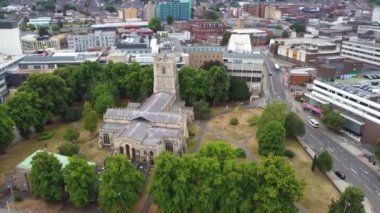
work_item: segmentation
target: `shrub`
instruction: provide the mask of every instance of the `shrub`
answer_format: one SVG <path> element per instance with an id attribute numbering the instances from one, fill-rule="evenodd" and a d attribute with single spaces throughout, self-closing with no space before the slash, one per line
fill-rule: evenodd
<path id="1" fill-rule="evenodd" d="M 230 121 L 230 125 L 231 125 L 235 126 L 239 124 L 238 119 L 236 118 L 231 118 Z"/>
<path id="2" fill-rule="evenodd" d="M 284 156 L 285 156 L 290 159 L 294 157 L 295 155 L 296 154 L 292 151 L 288 149 L 287 148 L 284 152 Z"/>
<path id="3" fill-rule="evenodd" d="M 80 119 L 81 117 L 81 113 L 82 115 L 81 109 L 76 107 L 71 107 L 67 109 L 62 115 L 62 117 L 63 121 L 68 122 L 76 121 Z"/>
<path id="4" fill-rule="evenodd" d="M 46 140 L 47 140 L 53 137 L 53 133 L 48 131 L 44 131 L 44 132 L 38 134 L 37 136 L 37 140 L 41 141 Z"/>
<path id="5" fill-rule="evenodd" d="M 67 143 L 62 145 L 59 147 L 59 153 L 66 156 L 72 156 L 78 153 L 80 148 L 78 144 L 71 143 Z"/>
<path id="6" fill-rule="evenodd" d="M 242 148 L 238 148 L 234 150 L 235 154 L 236 157 L 239 158 L 246 158 L 246 153 L 245 152 Z"/>
<path id="7" fill-rule="evenodd" d="M 248 120 L 249 125 L 251 126 L 255 126 L 258 122 L 260 118 L 259 117 L 255 115 L 255 116 L 250 117 Z"/>
<path id="8" fill-rule="evenodd" d="M 19 202 L 23 200 L 23 198 L 20 194 L 16 192 L 15 194 L 14 192 L 14 198 L 13 196 L 14 202 Z"/>
<path id="9" fill-rule="evenodd" d="M 78 139 L 80 135 L 79 131 L 75 130 L 77 129 L 67 128 L 69 129 L 66 129 L 63 135 L 64 140 L 72 142 Z"/>

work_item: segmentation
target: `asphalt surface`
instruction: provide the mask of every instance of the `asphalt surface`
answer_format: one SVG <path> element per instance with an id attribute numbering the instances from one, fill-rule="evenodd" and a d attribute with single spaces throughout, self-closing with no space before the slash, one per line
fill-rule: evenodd
<path id="1" fill-rule="evenodd" d="M 306 132 L 303 138 L 306 144 L 317 154 L 321 153 L 323 150 L 327 150 L 332 156 L 334 160 L 334 171 L 338 170 L 342 172 L 346 175 L 346 181 L 351 184 L 361 188 L 372 205 L 374 212 L 380 212 L 380 178 L 369 168 L 348 151 L 339 145 L 340 141 L 335 141 L 324 133 L 324 128 L 314 128 L 309 125 L 306 125 Z M 266 75 L 267 79 L 267 96 L 269 101 L 279 100 L 291 105 L 292 101 L 287 101 L 284 89 L 285 89 L 281 81 L 281 73 L 275 70 L 273 61 L 269 57 L 265 56 L 265 67 L 269 73 L 272 73 L 272 76 Z M 306 121 L 313 116 L 311 115 L 301 118 Z"/>

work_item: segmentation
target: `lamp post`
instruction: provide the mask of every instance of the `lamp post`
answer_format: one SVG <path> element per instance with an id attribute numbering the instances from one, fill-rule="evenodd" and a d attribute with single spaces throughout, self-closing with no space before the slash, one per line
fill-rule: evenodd
<path id="1" fill-rule="evenodd" d="M 350 206 L 350 203 L 346 201 L 345 204 L 344 210 L 343 213 L 347 212 L 346 211 L 347 206 Z"/>

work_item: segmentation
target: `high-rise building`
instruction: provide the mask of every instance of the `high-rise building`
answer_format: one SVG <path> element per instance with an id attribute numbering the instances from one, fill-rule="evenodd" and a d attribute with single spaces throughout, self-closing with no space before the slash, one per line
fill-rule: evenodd
<path id="1" fill-rule="evenodd" d="M 372 18 L 371 21 L 374 22 L 380 22 L 380 7 L 374 7 L 373 10 L 372 14 Z"/>
<path id="2" fill-rule="evenodd" d="M 108 32 L 97 31 L 96 30 L 94 34 L 84 35 L 69 35 L 67 39 L 69 49 L 74 49 L 79 52 L 86 51 L 91 48 L 101 48 L 115 45 L 117 40 L 116 33 L 112 31 Z"/>
<path id="3" fill-rule="evenodd" d="M 10 55 L 20 55 L 22 54 L 22 50 L 20 38 L 20 31 L 18 25 L 20 19 L 16 18 L 9 18 L 5 19 L 0 19 L 0 53 Z"/>
<path id="4" fill-rule="evenodd" d="M 148 21 L 152 19 L 152 18 L 157 16 L 157 5 L 155 3 L 149 2 L 144 6 L 144 20 Z"/>
<path id="5" fill-rule="evenodd" d="M 138 18 L 138 9 L 131 7 L 129 8 L 125 8 L 124 11 L 124 20 L 130 19 L 134 19 Z"/>
<path id="6" fill-rule="evenodd" d="M 162 2 L 159 4 L 159 8 L 158 10 L 160 19 L 163 21 L 166 21 L 168 16 L 172 16 L 174 20 L 179 20 L 183 21 L 192 19 L 191 18 L 191 1 L 189 0 L 171 0 L 173 1 L 168 1 Z"/>

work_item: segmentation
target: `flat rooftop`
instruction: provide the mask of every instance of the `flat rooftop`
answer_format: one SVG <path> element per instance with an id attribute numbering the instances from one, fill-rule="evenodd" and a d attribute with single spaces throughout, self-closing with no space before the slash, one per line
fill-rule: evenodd
<path id="1" fill-rule="evenodd" d="M 319 46 L 335 46 L 336 44 L 327 39 L 315 38 L 288 38 L 286 39 L 273 39 L 271 40 L 271 44 L 275 42 L 276 41 L 280 42 L 278 43 L 284 42 L 284 46 L 285 45 L 291 46 L 289 45 L 303 44 Z"/>
<path id="2" fill-rule="evenodd" d="M 261 33 L 266 34 L 266 31 L 254 28 L 245 28 L 241 29 L 234 29 L 228 30 L 229 32 L 237 34 L 250 34 Z"/>

